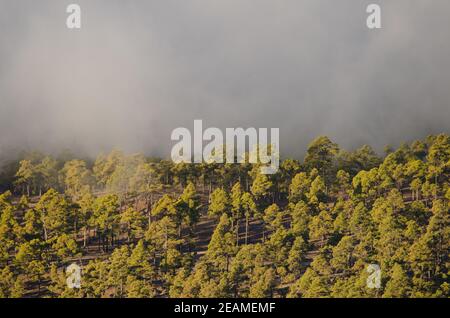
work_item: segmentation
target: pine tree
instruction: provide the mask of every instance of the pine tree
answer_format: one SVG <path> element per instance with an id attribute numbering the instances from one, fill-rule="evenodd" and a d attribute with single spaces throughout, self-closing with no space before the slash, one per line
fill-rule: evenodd
<path id="1" fill-rule="evenodd" d="M 206 255 L 210 261 L 214 264 L 216 268 L 222 271 L 228 271 L 231 258 L 235 252 L 235 242 L 233 236 L 230 219 L 226 214 L 222 214 L 219 222 L 211 238 Z"/>
<path id="2" fill-rule="evenodd" d="M 79 207 L 78 214 L 79 212 L 78 221 L 83 230 L 83 247 L 87 246 L 89 235 L 91 225 L 95 225 L 97 220 L 93 220 L 93 207 L 95 199 L 91 192 L 88 188 L 84 188 L 81 194 L 81 196 L 77 203 Z"/>
<path id="3" fill-rule="evenodd" d="M 22 160 L 19 164 L 19 168 L 16 174 L 17 179 L 15 183 L 22 186 L 26 189 L 27 196 L 29 197 L 31 194 L 31 189 L 34 184 L 35 184 L 36 180 L 36 168 L 30 160 Z"/>
<path id="4" fill-rule="evenodd" d="M 169 297 L 172 298 L 179 298 L 184 296 L 183 291 L 185 283 L 189 275 L 188 271 L 184 268 L 181 268 L 177 273 L 173 280 L 172 281 L 169 291 Z"/>
<path id="5" fill-rule="evenodd" d="M 269 178 L 267 175 L 262 174 L 258 174 L 254 180 L 252 185 L 251 188 L 251 192 L 258 201 L 262 202 L 263 206 L 266 203 L 264 202 L 268 196 L 271 192 L 273 187 L 273 183 Z"/>
<path id="6" fill-rule="evenodd" d="M 331 184 L 332 179 L 336 174 L 334 162 L 335 161 L 335 157 L 339 150 L 338 145 L 332 142 L 328 137 L 324 136 L 320 136 L 311 142 L 308 147 L 307 152 L 304 163 L 309 172 L 314 168 L 318 170 L 320 175 L 324 178 L 326 186 L 327 185 Z"/>
<path id="7" fill-rule="evenodd" d="M 47 240 L 64 232 L 68 226 L 69 206 L 68 202 L 66 201 L 64 197 L 53 189 L 50 189 L 42 196 L 38 202 L 35 207 L 40 216 L 40 220 L 43 226 L 44 234 L 44 240 Z"/>
<path id="8" fill-rule="evenodd" d="M 30 209 L 28 210 L 27 210 L 24 216 L 24 223 L 22 229 L 22 231 L 24 235 L 27 240 L 30 240 L 34 238 L 41 238 L 45 237 L 43 235 L 44 231 L 41 219 L 39 213 L 34 209 Z"/>
<path id="9" fill-rule="evenodd" d="M 40 293 L 43 277 L 47 269 L 49 262 L 49 257 L 47 251 L 47 244 L 37 239 L 34 239 L 29 242 L 26 242 L 18 246 L 17 252 L 15 256 L 15 262 L 23 271 L 27 276 L 28 281 L 37 283 L 38 287 L 38 292 Z"/>
<path id="10" fill-rule="evenodd" d="M 264 212 L 263 219 L 265 227 L 266 228 L 270 231 L 274 231 L 278 228 L 282 226 L 283 222 L 283 218 L 284 214 L 280 209 L 277 204 L 273 204 L 266 208 Z M 265 231 L 264 229 L 263 237 L 265 237 Z"/>
<path id="11" fill-rule="evenodd" d="M 138 244 L 132 249 L 131 254 L 128 260 L 128 266 L 133 274 L 138 278 L 145 281 L 146 283 L 150 284 L 155 277 L 155 270 L 151 262 L 151 254 L 147 246 L 145 245 L 144 240 L 139 240 Z"/>
<path id="12" fill-rule="evenodd" d="M 69 195 L 74 201 L 78 201 L 83 195 L 86 190 L 90 188 L 93 184 L 93 178 L 91 173 L 87 166 L 86 162 L 81 160 L 72 160 L 65 163 L 63 168 L 60 173 L 63 180 L 64 185 L 65 189 L 65 193 Z"/>
<path id="13" fill-rule="evenodd" d="M 325 202 L 325 194 L 327 191 L 326 186 L 323 180 L 320 176 L 317 176 L 311 183 L 310 190 L 308 194 L 307 192 L 307 197 L 310 204 L 313 205 L 317 205 L 321 202 Z"/>
<path id="14" fill-rule="evenodd" d="M 200 202 L 194 184 L 190 181 L 185 188 L 177 203 L 176 202 L 177 209 L 181 209 L 182 218 L 187 225 L 191 227 L 197 223 L 200 217 Z"/>
<path id="15" fill-rule="evenodd" d="M 309 224 L 311 220 L 310 211 L 311 210 L 304 201 L 301 201 L 296 204 L 290 207 L 291 221 L 291 230 L 294 236 L 298 236 L 297 235 L 301 236 L 305 239 L 309 238 L 308 237 L 309 231 Z"/>
<path id="16" fill-rule="evenodd" d="M 126 296 L 126 287 L 127 279 L 129 272 L 128 263 L 129 255 L 129 250 L 127 246 L 123 246 L 115 249 L 111 255 L 109 265 L 109 271 L 107 281 L 107 285 L 114 289 L 114 296 L 120 298 Z"/>
<path id="17" fill-rule="evenodd" d="M 25 292 L 24 285 L 24 280 L 23 276 L 18 274 L 14 273 L 14 269 L 9 266 L 4 266 L 0 271 L 0 298 L 22 298 Z"/>
<path id="18" fill-rule="evenodd" d="M 415 286 L 415 296 L 429 295 L 433 294 L 441 285 L 444 281 L 447 274 L 446 267 L 448 263 L 448 255 L 450 236 L 448 210 L 441 200 L 436 200 L 433 205 L 433 216 L 430 220 L 425 234 L 416 242 L 411 246 L 409 256 L 411 267 L 414 273 L 413 283 Z"/>
<path id="19" fill-rule="evenodd" d="M 219 216 L 219 217 L 223 214 L 230 214 L 231 210 L 231 201 L 226 191 L 220 188 L 217 188 L 211 195 L 211 199 L 208 210 L 208 214 L 211 216 Z"/>
<path id="20" fill-rule="evenodd" d="M 289 292 L 288 297 L 293 298 L 300 298 L 298 297 L 306 298 L 310 298 L 327 297 L 329 294 L 329 285 L 327 281 L 324 277 L 320 276 L 315 272 L 312 269 L 308 268 L 301 278 L 294 283 L 290 288 Z"/>
<path id="21" fill-rule="evenodd" d="M 390 275 L 390 279 L 386 285 L 384 292 L 383 297 L 388 298 L 401 298 L 408 297 L 411 289 L 410 281 L 407 275 L 403 269 L 401 265 L 396 263 L 392 269 L 392 274 Z"/>
<path id="22" fill-rule="evenodd" d="M 355 241 L 353 237 L 349 236 L 344 236 L 339 242 L 333 249 L 333 257 L 330 262 L 334 269 L 339 273 L 345 273 L 351 270 L 355 261 L 355 256 L 354 258 L 353 252 L 355 245 Z"/>
<path id="23" fill-rule="evenodd" d="M 66 234 L 61 234 L 61 235 L 55 238 L 53 243 L 52 246 L 54 253 L 59 261 L 65 260 L 65 259 L 73 257 L 80 256 L 78 252 L 78 247 L 76 242 L 73 238 Z"/>
<path id="24" fill-rule="evenodd" d="M 310 235 L 311 239 L 316 240 L 320 240 L 324 244 L 327 237 L 332 234 L 333 230 L 333 220 L 329 212 L 323 209 L 318 215 L 313 217 L 309 225 Z"/>
<path id="25" fill-rule="evenodd" d="M 21 229 L 18 223 L 14 217 L 13 208 L 10 204 L 0 210 L 0 264 L 7 264 L 10 255 L 13 251 L 17 243 L 21 238 Z"/>
<path id="26" fill-rule="evenodd" d="M 103 297 L 107 296 L 106 292 L 109 286 L 109 268 L 108 264 L 104 261 L 100 260 L 91 260 L 87 265 L 83 267 L 82 278 L 81 291 L 86 297 L 91 298 L 96 298 Z"/>
<path id="27" fill-rule="evenodd" d="M 309 189 L 311 182 L 308 177 L 306 173 L 302 172 L 301 172 L 297 174 L 296 174 L 291 183 L 289 187 L 289 202 L 295 204 L 299 202 L 300 200 L 304 200 L 306 197 L 306 195 L 309 191 Z"/>
<path id="28" fill-rule="evenodd" d="M 144 281 L 141 280 L 135 277 L 136 276 L 129 275 L 126 280 L 126 294 L 127 298 L 152 298 L 154 297 L 156 292 L 152 286 Z"/>
<path id="29" fill-rule="evenodd" d="M 276 282 L 276 277 L 274 269 L 270 268 L 266 269 L 262 269 L 259 273 L 256 274 L 255 283 L 250 287 L 249 298 L 273 298 L 274 290 Z"/>
<path id="30" fill-rule="evenodd" d="M 45 156 L 41 161 L 36 167 L 37 179 L 37 185 L 39 188 L 39 196 L 41 196 L 42 192 L 58 186 L 58 182 L 57 178 L 58 174 L 57 169 L 57 161 L 49 156 Z"/>
<path id="31" fill-rule="evenodd" d="M 307 244 L 302 237 L 297 237 L 294 242 L 290 251 L 289 254 L 287 262 L 289 271 L 294 275 L 297 279 L 304 268 L 305 254 L 308 248 Z"/>
<path id="32" fill-rule="evenodd" d="M 115 233 L 117 232 L 119 223 L 119 199 L 117 195 L 110 194 L 96 198 L 93 204 L 93 224 L 98 231 L 99 240 L 101 241 L 102 247 L 104 249 L 108 247 L 108 243 L 110 238 L 111 245 L 114 246 L 114 241 Z"/>
<path id="33" fill-rule="evenodd" d="M 125 225 L 125 231 L 128 243 L 137 238 L 143 236 L 145 223 L 146 218 L 138 211 L 131 207 L 128 207 L 120 216 L 120 222 Z"/>

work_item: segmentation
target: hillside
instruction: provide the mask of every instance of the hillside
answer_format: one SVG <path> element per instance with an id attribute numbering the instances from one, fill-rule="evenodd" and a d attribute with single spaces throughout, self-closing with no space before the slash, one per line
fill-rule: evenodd
<path id="1" fill-rule="evenodd" d="M 116 150 L 91 162 L 74 158 L 56 158 L 36 152 L 26 154 L 2 171 L 0 185 L 5 191 L 0 197 L 0 297 L 450 297 L 449 279 L 450 137 L 442 134 L 386 150 L 385 156 L 379 157 L 368 145 L 351 152 L 341 149 L 326 137 L 319 137 L 310 144 L 304 160 L 284 159 L 275 175 L 260 175 L 259 164 L 174 164 L 169 161 L 152 159 L 139 154 L 128 155 Z M 67 283 L 74 275 L 64 271 L 72 262 L 81 267 L 81 288 L 69 288 Z M 379 285 L 370 288 L 371 264 L 381 268 Z"/>

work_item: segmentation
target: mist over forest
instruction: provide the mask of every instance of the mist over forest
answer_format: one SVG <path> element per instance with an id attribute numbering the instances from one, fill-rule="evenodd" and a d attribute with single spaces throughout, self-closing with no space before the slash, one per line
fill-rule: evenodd
<path id="1" fill-rule="evenodd" d="M 0 158 L 27 148 L 57 153 L 65 149 L 92 156 L 115 147 L 129 151 L 167 157 L 171 150 L 170 132 L 180 126 L 192 129 L 194 119 L 202 119 L 207 127 L 280 127 L 281 154 L 285 157 L 303 155 L 309 142 L 319 135 L 326 135 L 345 148 L 356 148 L 368 143 L 380 152 L 387 143 L 396 146 L 401 142 L 449 131 L 450 112 L 448 84 L 450 80 L 450 45 L 445 31 L 450 30 L 450 3 L 445 0 L 424 1 L 418 0 L 377 1 L 383 6 L 383 29 L 374 31 L 365 27 L 367 1 L 342 0 L 338 5 L 329 0 L 287 1 L 252 0 L 210 1 L 203 0 L 133 1 L 76 1 L 82 7 L 82 29 L 74 31 L 65 27 L 67 1 L 0 0 Z"/>

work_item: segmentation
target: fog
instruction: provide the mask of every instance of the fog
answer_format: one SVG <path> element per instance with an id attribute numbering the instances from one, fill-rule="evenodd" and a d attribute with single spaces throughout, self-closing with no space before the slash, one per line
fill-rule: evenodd
<path id="1" fill-rule="evenodd" d="M 369 144 L 380 150 L 386 144 L 394 145 L 430 134 L 450 131 L 450 18 L 450 0 L 371 0 L 149 0 L 51 0 L 0 0 L 0 156 L 22 149 L 37 149 L 56 152 L 65 149 L 93 154 L 115 147 L 153 155 L 168 156 L 174 143 L 170 139 L 171 130 L 181 126 L 193 129 L 193 119 L 202 119 L 205 127 L 280 127 L 281 156 L 300 156 L 308 144 L 317 135 L 327 135 L 346 149 Z M 377 2 L 382 8 L 382 30 L 369 30 L 366 26 L 366 5 Z M 66 6 L 77 2 L 82 8 L 82 30 L 66 29 Z"/>

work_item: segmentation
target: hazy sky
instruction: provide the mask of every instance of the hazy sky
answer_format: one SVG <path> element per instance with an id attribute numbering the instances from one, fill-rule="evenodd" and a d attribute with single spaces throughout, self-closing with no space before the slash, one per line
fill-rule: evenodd
<path id="1" fill-rule="evenodd" d="M 71 0 L 0 0 L 0 151 L 28 147 L 52 150 L 71 148 L 92 153 L 115 146 L 130 151 L 141 151 L 151 154 L 169 154 L 173 144 L 170 140 L 170 132 L 181 125 L 192 129 L 194 119 L 203 119 L 205 126 L 232 127 L 279 127 L 281 152 L 284 156 L 301 154 L 310 140 L 318 135 L 326 134 L 344 147 L 355 147 L 366 143 L 379 147 L 450 130 L 450 1 L 446 0 L 182 0 Z M 374 31 L 367 29 L 365 8 L 370 2 L 382 5 L 383 29 Z M 75 31 L 66 29 L 66 5 L 77 2 L 82 7 L 82 29 Z"/>

